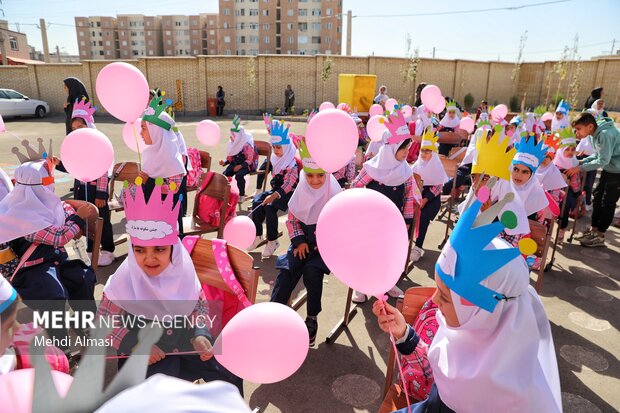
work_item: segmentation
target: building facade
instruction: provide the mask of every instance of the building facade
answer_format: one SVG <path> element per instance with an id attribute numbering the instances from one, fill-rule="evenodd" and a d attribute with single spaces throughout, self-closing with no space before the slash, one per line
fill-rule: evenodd
<path id="1" fill-rule="evenodd" d="M 0 20 L 0 42 L 2 42 L 2 50 L 5 51 L 8 58 L 13 58 L 29 60 L 31 58 L 30 53 L 30 47 L 28 44 L 26 34 L 9 29 L 9 23 L 5 20 Z"/>

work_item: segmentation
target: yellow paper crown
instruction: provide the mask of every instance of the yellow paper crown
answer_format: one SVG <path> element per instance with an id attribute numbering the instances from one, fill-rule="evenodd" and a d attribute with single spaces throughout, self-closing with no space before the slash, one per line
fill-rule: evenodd
<path id="1" fill-rule="evenodd" d="M 438 151 L 437 143 L 439 136 L 433 131 L 432 127 L 428 127 L 425 131 L 422 136 L 421 147 L 422 150 L 430 150 L 436 152 Z"/>
<path id="2" fill-rule="evenodd" d="M 500 128 L 496 128 L 491 138 L 487 142 L 488 131 L 483 132 L 483 135 L 476 141 L 476 148 L 478 153 L 477 158 L 473 164 L 472 173 L 480 174 L 483 173 L 490 176 L 494 176 L 501 179 L 510 180 L 510 166 L 516 152 L 515 147 L 507 151 L 507 149 L 510 139 L 500 139 Z"/>

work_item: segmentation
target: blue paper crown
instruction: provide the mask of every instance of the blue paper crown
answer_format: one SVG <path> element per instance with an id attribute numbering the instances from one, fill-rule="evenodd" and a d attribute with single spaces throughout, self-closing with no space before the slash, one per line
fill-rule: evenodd
<path id="1" fill-rule="evenodd" d="M 518 128 L 520 126 L 522 122 L 522 118 L 520 116 L 516 116 L 512 118 L 510 122 L 511 124 L 515 124 Z"/>
<path id="2" fill-rule="evenodd" d="M 469 208 L 464 211 L 454 229 L 435 266 L 436 272 L 447 287 L 463 298 L 475 305 L 489 312 L 493 312 L 498 302 L 508 297 L 500 293 L 481 285 L 481 282 L 512 260 L 520 255 L 520 250 L 516 248 L 496 249 L 485 249 L 492 241 L 506 226 L 503 222 L 515 221 L 515 215 L 510 210 L 504 213 L 501 220 L 485 225 L 475 227 L 474 223 L 482 204 L 480 200 L 476 199 Z"/>
<path id="3" fill-rule="evenodd" d="M 272 120 L 270 130 L 270 134 L 271 138 L 270 140 L 272 145 L 288 145 L 292 143 L 289 137 L 289 133 L 290 125 L 285 126 L 283 121 Z"/>
<path id="4" fill-rule="evenodd" d="M 544 142 L 542 141 L 537 144 L 535 138 L 533 137 L 522 137 L 520 142 L 516 143 L 515 147 L 517 151 L 511 164 L 519 164 L 524 165 L 530 168 L 533 175 L 544 159 L 546 155 L 548 148 L 544 146 Z"/>
<path id="5" fill-rule="evenodd" d="M 566 101 L 562 100 L 558 103 L 557 109 L 556 107 L 556 112 L 561 112 L 567 115 L 571 108 L 569 104 Z"/>

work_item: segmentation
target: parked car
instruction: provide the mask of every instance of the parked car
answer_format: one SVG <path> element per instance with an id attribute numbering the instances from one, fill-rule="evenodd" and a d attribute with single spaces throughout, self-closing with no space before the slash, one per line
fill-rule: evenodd
<path id="1" fill-rule="evenodd" d="M 14 116 L 31 116 L 33 115 L 42 118 L 49 112 L 49 106 L 47 102 L 40 100 L 32 99 L 12 89 L 0 89 L 0 113 L 3 117 Z"/>

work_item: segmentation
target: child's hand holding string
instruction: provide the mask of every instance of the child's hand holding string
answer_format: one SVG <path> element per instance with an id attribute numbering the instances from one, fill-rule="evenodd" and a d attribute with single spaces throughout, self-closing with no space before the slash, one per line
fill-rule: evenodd
<path id="1" fill-rule="evenodd" d="M 225 165 L 225 161 L 224 160 L 220 160 L 219 163 L 220 166 L 224 166 Z"/>
<path id="2" fill-rule="evenodd" d="M 153 346 L 151 351 L 151 355 L 150 355 L 148 364 L 151 365 L 165 358 L 166 357 L 164 351 L 159 348 L 158 346 L 154 345 Z"/>
<path id="3" fill-rule="evenodd" d="M 308 256 L 309 252 L 309 245 L 306 243 L 300 243 L 293 251 L 294 256 L 295 256 L 300 259 L 304 259 Z"/>
<path id="4" fill-rule="evenodd" d="M 266 205 L 270 204 L 274 201 L 279 198 L 279 196 L 277 192 L 274 192 L 274 193 L 266 197 L 262 204 L 262 205 Z"/>
<path id="5" fill-rule="evenodd" d="M 204 336 L 196 336 L 191 342 L 195 351 L 199 352 L 201 361 L 208 361 L 213 357 L 213 353 L 212 346 L 208 339 Z"/>
<path id="6" fill-rule="evenodd" d="M 395 340 L 399 340 L 404 336 L 407 330 L 407 324 L 402 314 L 397 309 L 386 302 L 381 300 L 375 300 L 372 311 L 377 317 L 379 326 L 382 331 L 389 333 L 391 328 L 391 330 L 394 336 Z"/>

